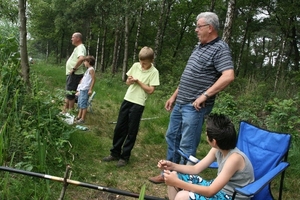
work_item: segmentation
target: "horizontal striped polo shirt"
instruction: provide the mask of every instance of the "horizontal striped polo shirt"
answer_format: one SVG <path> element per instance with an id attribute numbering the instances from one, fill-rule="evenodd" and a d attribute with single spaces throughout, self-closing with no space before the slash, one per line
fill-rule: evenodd
<path id="1" fill-rule="evenodd" d="M 212 41 L 208 43 L 203 45 L 199 43 L 195 47 L 188 61 L 180 80 L 177 97 L 176 98 L 176 103 L 181 104 L 186 104 L 194 102 L 194 101 L 216 82 L 221 75 L 223 71 L 234 68 L 233 65 L 231 54 L 228 44 L 223 41 L 218 37 Z M 205 105 L 214 105 L 215 95 L 206 100 Z"/>

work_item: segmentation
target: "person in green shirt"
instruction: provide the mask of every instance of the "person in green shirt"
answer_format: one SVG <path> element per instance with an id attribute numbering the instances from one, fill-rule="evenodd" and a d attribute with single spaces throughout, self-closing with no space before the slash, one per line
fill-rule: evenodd
<path id="1" fill-rule="evenodd" d="M 73 51 L 73 52 L 69 58 L 66 63 L 66 90 L 67 92 L 65 100 L 64 113 L 68 111 L 69 110 L 74 108 L 75 100 L 75 95 L 77 87 L 84 74 L 83 62 L 85 58 L 86 54 L 86 49 L 83 43 L 82 42 L 82 34 L 77 32 L 73 34 L 71 39 L 72 43 L 75 47 Z"/>
<path id="2" fill-rule="evenodd" d="M 118 161 L 117 166 L 120 167 L 125 166 L 128 162 L 137 137 L 140 122 L 148 95 L 152 94 L 154 91 L 156 86 L 160 85 L 159 78 L 159 73 L 152 63 L 154 59 L 154 51 L 149 47 L 143 47 L 139 53 L 139 62 L 134 63 L 126 74 L 128 77 L 125 84 L 129 85 L 123 101 L 120 108 L 117 123 L 114 131 L 113 142 L 113 146 L 110 151 L 110 155 L 102 159 L 106 162 L 114 161 Z"/>

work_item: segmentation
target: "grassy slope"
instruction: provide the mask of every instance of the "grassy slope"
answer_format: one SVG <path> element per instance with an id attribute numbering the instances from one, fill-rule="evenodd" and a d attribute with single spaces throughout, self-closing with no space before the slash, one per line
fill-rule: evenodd
<path id="1" fill-rule="evenodd" d="M 116 77 L 104 77 L 98 73 L 95 87 L 96 95 L 93 102 L 94 113 L 88 113 L 86 125 L 90 131 L 78 131 L 73 134 L 70 141 L 73 146 L 71 153 L 73 154 L 75 159 L 71 165 L 72 169 L 72 175 L 71 179 L 106 187 L 119 189 L 137 193 L 139 192 L 143 184 L 146 184 L 146 195 L 155 196 L 163 198 L 166 196 L 166 186 L 163 184 L 158 185 L 152 184 L 147 180 L 148 177 L 158 175 L 159 171 L 156 166 L 157 160 L 165 158 L 166 148 L 164 136 L 168 123 L 169 117 L 169 113 L 164 110 L 164 103 L 168 97 L 163 94 L 159 87 L 147 102 L 143 118 L 160 117 L 156 119 L 142 121 L 136 144 L 132 152 L 130 163 L 126 166 L 122 168 L 116 168 L 114 163 L 102 163 L 101 159 L 105 156 L 109 155 L 109 150 L 111 146 L 114 126 L 111 122 L 116 121 L 119 107 L 121 103 L 127 87 L 120 79 L 120 76 Z M 32 71 L 36 71 L 40 76 L 45 76 L 44 80 L 49 87 L 49 91 L 54 92 L 58 88 L 63 90 L 65 82 L 64 67 L 59 67 L 40 65 L 34 65 Z M 113 199 L 117 198 L 122 199 L 133 199 L 125 196 L 116 196 L 115 194 L 69 185 L 64 199 Z M 299 188 L 299 181 L 293 178 L 293 173 L 298 174 L 290 170 L 285 181 L 286 187 L 284 193 L 283 199 L 299 199 L 300 195 L 296 192 L 289 191 L 288 187 Z M 198 149 L 197 157 L 201 157 L 206 154 L 209 148 L 203 137 L 201 143 Z M 212 170 L 209 170 L 201 175 L 208 179 L 213 177 L 216 172 Z M 57 193 L 58 198 L 60 189 Z"/>
<path id="2" fill-rule="evenodd" d="M 164 140 L 165 127 L 167 126 L 169 113 L 165 112 L 163 108 L 164 100 L 160 99 L 154 95 L 150 97 L 143 116 L 145 118 L 160 117 L 155 119 L 142 121 L 138 138 L 131 157 L 130 164 L 123 168 L 119 168 L 115 167 L 115 163 L 102 163 L 101 159 L 105 156 L 109 155 L 109 149 L 111 148 L 113 131 L 115 125 L 111 122 L 116 122 L 119 107 L 122 101 L 127 88 L 125 84 L 117 78 L 106 77 L 105 79 L 98 73 L 95 88 L 96 94 L 93 103 L 94 112 L 87 115 L 86 125 L 90 131 L 79 131 L 73 134 L 70 140 L 73 147 L 71 152 L 75 158 L 72 164 L 72 175 L 71 179 L 106 187 L 129 191 L 138 193 L 143 184 L 146 184 L 146 195 L 157 196 L 164 197 L 166 193 L 165 186 L 152 184 L 146 179 L 150 176 L 158 175 L 159 171 L 156 167 L 157 160 L 165 157 L 165 152 L 166 146 Z M 53 92 L 57 89 L 63 89 L 65 84 L 64 67 L 43 66 L 40 68 L 34 65 L 32 71 L 45 77 L 44 79 L 47 85 L 52 85 L 49 90 Z M 91 199 L 104 197 L 108 194 L 102 192 L 70 185 L 66 193 L 66 199 Z"/>

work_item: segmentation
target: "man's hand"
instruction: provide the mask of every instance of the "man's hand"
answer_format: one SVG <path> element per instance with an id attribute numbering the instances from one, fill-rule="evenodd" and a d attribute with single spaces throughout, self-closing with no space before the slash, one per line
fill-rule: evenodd
<path id="1" fill-rule="evenodd" d="M 193 105 L 198 112 L 202 107 L 205 107 L 205 102 L 207 99 L 207 97 L 203 95 L 199 95 L 201 96 L 197 98 L 193 103 Z"/>
<path id="2" fill-rule="evenodd" d="M 70 72 L 70 74 L 74 74 L 76 70 L 75 68 L 72 68 Z"/>
<path id="3" fill-rule="evenodd" d="M 165 108 L 167 111 L 171 111 L 173 109 L 173 105 L 175 101 L 175 99 L 171 97 L 171 98 L 167 100 L 165 104 Z"/>

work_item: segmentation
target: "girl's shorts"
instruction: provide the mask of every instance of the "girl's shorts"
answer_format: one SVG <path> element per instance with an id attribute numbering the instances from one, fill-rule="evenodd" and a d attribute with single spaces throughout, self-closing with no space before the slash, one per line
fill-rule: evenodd
<path id="1" fill-rule="evenodd" d="M 89 100 L 88 90 L 80 90 L 80 92 L 78 98 L 78 108 L 81 109 L 86 109 L 88 106 L 88 98 Z"/>
<path id="2" fill-rule="evenodd" d="M 221 190 L 213 196 L 211 197 L 206 197 L 199 194 L 193 192 L 189 192 L 189 199 L 192 200 L 231 200 L 232 198 L 232 197 Z M 191 175 L 178 173 L 178 178 L 186 182 L 203 186 L 210 186 L 213 181 L 213 180 L 208 181 L 201 178 L 200 176 L 196 175 Z"/>

